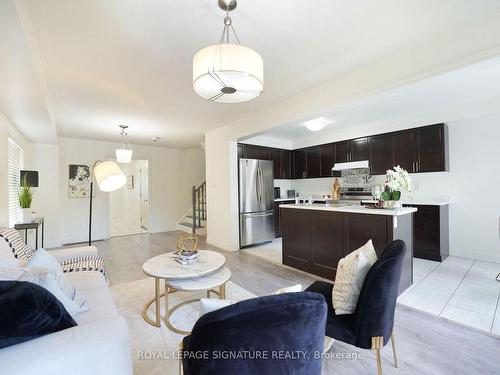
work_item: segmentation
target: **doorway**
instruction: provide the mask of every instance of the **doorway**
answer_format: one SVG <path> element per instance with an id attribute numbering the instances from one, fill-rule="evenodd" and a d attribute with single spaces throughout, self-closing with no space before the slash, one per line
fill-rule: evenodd
<path id="1" fill-rule="evenodd" d="M 124 187 L 109 194 L 110 224 L 110 237 L 130 235 L 143 233 L 147 233 L 149 229 L 149 169 L 147 160 L 134 160 L 130 163 L 126 164 L 121 164 L 120 167 L 128 179 Z"/>

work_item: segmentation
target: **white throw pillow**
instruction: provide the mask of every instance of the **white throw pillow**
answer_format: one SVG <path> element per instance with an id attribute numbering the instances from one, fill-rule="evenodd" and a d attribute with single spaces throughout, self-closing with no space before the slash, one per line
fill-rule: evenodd
<path id="1" fill-rule="evenodd" d="M 277 290 L 272 294 L 277 295 L 285 293 L 301 292 L 302 290 L 302 286 L 301 284 L 298 284 L 288 287 L 281 288 Z"/>
<path id="2" fill-rule="evenodd" d="M 88 307 L 85 305 L 86 299 L 73 299 L 66 295 L 62 288 L 60 287 L 56 276 L 53 271 L 47 268 L 41 268 L 36 267 L 28 269 L 17 278 L 18 281 L 27 281 L 38 285 L 44 288 L 62 303 L 67 312 L 74 318 L 78 314 L 88 310 Z"/>
<path id="3" fill-rule="evenodd" d="M 207 298 L 201 298 L 200 301 L 201 308 L 200 309 L 200 316 L 201 316 L 205 314 L 219 309 L 225 307 L 229 306 L 237 302 L 235 301 L 225 299 Z"/>
<path id="4" fill-rule="evenodd" d="M 371 267 L 377 260 L 377 256 L 371 239 L 365 245 L 349 254 L 340 260 L 337 267 L 335 282 L 332 293 L 332 300 L 336 315 L 350 314 L 354 313 L 362 286 L 367 273 Z"/>
<path id="5" fill-rule="evenodd" d="M 76 288 L 71 285 L 64 275 L 61 265 L 57 260 L 44 249 L 38 249 L 34 254 L 26 266 L 28 268 L 41 268 L 50 270 L 52 273 L 59 289 L 80 308 L 76 313 L 86 311 L 89 309 L 86 305 L 86 298 L 78 292 Z M 72 316 L 74 315 L 70 312 Z"/>

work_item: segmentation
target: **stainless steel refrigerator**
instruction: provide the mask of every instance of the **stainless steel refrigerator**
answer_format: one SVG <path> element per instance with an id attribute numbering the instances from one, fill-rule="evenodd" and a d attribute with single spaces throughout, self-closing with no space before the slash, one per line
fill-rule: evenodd
<path id="1" fill-rule="evenodd" d="M 274 240 L 274 190 L 273 161 L 250 159 L 240 159 L 239 170 L 239 194 L 240 230 L 240 247 L 270 241 Z"/>

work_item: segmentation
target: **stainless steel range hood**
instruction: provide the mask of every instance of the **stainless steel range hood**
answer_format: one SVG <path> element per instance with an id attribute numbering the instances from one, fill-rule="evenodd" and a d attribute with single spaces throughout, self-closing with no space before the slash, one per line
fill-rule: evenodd
<path id="1" fill-rule="evenodd" d="M 369 162 L 368 160 L 365 160 L 361 161 L 349 162 L 339 163 L 335 163 L 332 169 L 332 171 L 339 171 L 357 169 L 368 169 L 369 167 Z"/>

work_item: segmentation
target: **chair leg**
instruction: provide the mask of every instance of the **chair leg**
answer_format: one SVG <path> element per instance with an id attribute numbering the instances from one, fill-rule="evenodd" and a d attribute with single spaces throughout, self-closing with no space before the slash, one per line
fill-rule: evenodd
<path id="1" fill-rule="evenodd" d="M 394 332 L 391 335 L 391 344 L 393 352 L 394 360 L 394 365 L 397 369 L 398 365 L 398 362 L 396 350 L 396 344 Z"/>
<path id="2" fill-rule="evenodd" d="M 376 358 L 377 364 L 377 369 L 378 375 L 382 375 L 382 371 L 381 356 L 380 351 L 383 346 L 384 342 L 384 337 L 382 336 L 375 336 L 373 337 L 372 338 L 372 345 L 371 349 L 375 351 Z"/>
<path id="3" fill-rule="evenodd" d="M 380 349 L 375 349 L 376 358 L 377 364 L 377 371 L 378 375 L 382 375 L 382 367 L 381 360 Z"/>

